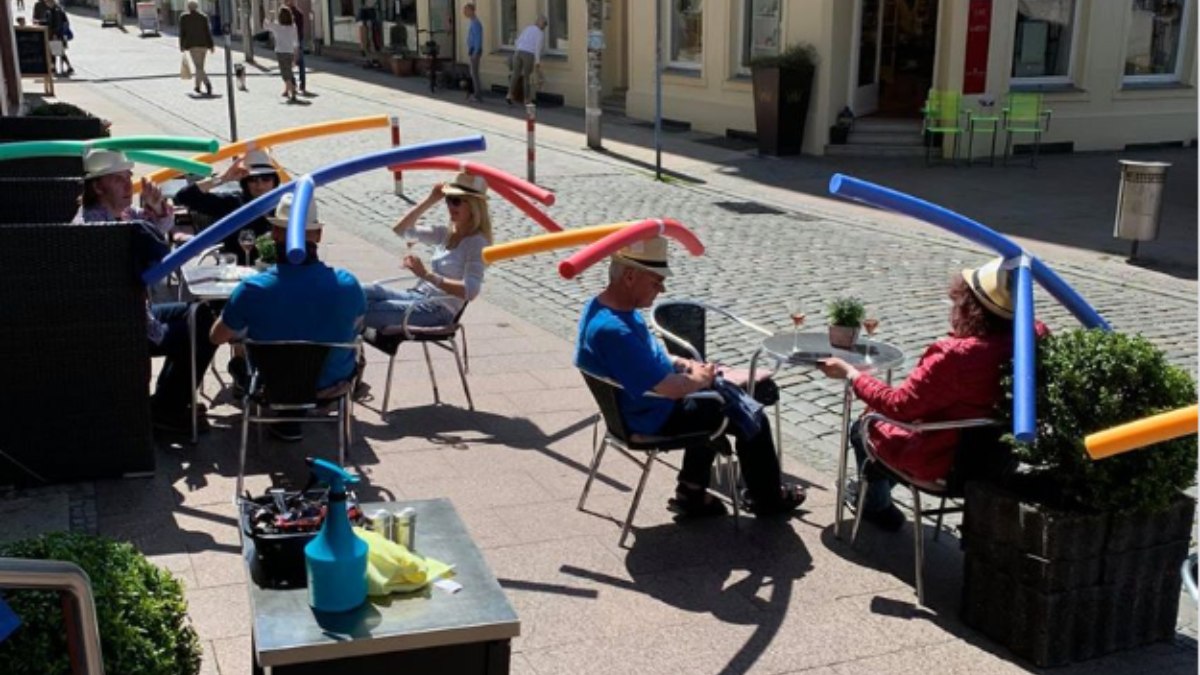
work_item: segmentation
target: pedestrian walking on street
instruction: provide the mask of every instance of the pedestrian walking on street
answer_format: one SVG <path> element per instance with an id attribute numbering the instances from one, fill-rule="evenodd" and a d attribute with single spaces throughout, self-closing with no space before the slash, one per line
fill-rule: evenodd
<path id="1" fill-rule="evenodd" d="M 49 4 L 49 0 L 36 0 L 34 6 L 32 14 L 32 23 L 36 26 L 46 26 L 48 23 L 48 17 L 50 8 Z"/>
<path id="2" fill-rule="evenodd" d="M 69 24 L 69 19 L 64 9 L 54 0 L 46 0 L 47 9 L 45 18 L 50 37 L 50 50 L 55 62 L 55 69 L 58 74 L 67 75 L 73 74 L 74 70 L 67 55 L 68 43 L 73 37 Z"/>
<path id="3" fill-rule="evenodd" d="M 476 15 L 475 2 L 466 2 L 463 8 L 463 15 L 469 22 L 467 42 L 468 53 L 472 86 L 472 90 L 468 95 L 468 100 L 472 100 L 478 103 L 482 102 L 482 87 L 480 79 L 480 63 L 483 46 L 483 25 Z"/>
<path id="4" fill-rule="evenodd" d="M 535 86 L 533 80 L 535 71 L 539 82 L 542 78 L 541 59 L 545 41 L 545 29 L 548 24 L 547 18 L 541 14 L 535 23 L 525 28 L 517 39 L 511 65 L 512 69 L 506 101 L 512 105 L 515 88 L 520 84 L 523 102 L 527 104 L 535 99 Z"/>
<path id="5" fill-rule="evenodd" d="M 285 0 L 284 5 L 291 12 L 297 35 L 298 47 L 296 53 L 295 64 L 298 71 L 298 86 L 300 94 L 307 94 L 306 79 L 306 68 L 304 47 L 305 43 L 305 28 L 308 18 L 301 7 L 297 5 L 296 0 Z"/>
<path id="6" fill-rule="evenodd" d="M 179 18 L 179 44 L 181 52 L 190 56 L 194 67 L 194 92 L 199 94 L 202 83 L 205 88 L 205 95 L 212 96 L 212 85 L 205 71 L 206 54 L 214 52 L 214 41 L 212 36 L 208 17 L 199 10 L 199 3 L 195 0 L 190 0 L 187 4 L 187 12 Z"/>
<path id="7" fill-rule="evenodd" d="M 296 103 L 296 84 L 293 69 L 299 47 L 297 32 L 292 13 L 287 7 L 280 7 L 275 22 L 268 25 L 268 29 L 274 36 L 274 49 L 281 76 L 285 85 L 285 89 L 282 95 L 287 97 L 289 103 Z"/>

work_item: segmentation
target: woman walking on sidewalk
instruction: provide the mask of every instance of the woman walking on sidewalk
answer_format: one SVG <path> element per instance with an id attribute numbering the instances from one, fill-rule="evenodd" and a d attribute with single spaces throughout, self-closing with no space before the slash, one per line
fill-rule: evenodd
<path id="1" fill-rule="evenodd" d="M 277 14 L 277 22 L 271 23 L 268 27 L 274 38 L 274 49 L 282 78 L 285 84 L 283 95 L 287 97 L 289 103 L 296 103 L 296 84 L 293 69 L 299 47 L 298 36 L 292 13 L 287 7 L 281 6 Z"/>

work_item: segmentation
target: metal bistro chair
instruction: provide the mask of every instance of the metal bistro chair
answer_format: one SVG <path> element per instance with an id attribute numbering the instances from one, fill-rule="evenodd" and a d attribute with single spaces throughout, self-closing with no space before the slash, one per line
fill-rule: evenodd
<path id="1" fill-rule="evenodd" d="M 333 392 L 317 392 L 318 380 L 331 351 L 337 349 L 352 350 L 356 361 L 361 350 L 361 340 L 345 343 L 298 341 L 261 341 L 245 340 L 244 344 L 250 376 L 250 383 L 243 405 L 238 477 L 235 490 L 235 502 L 242 493 L 250 423 L 267 424 L 286 422 L 315 423 L 334 423 L 338 425 L 338 464 L 344 466 L 347 447 L 352 440 L 353 410 L 352 394 L 357 380 L 357 375 L 338 385 Z M 336 417 L 323 416 L 311 417 L 307 414 L 317 410 L 332 402 L 336 402 Z"/>
<path id="2" fill-rule="evenodd" d="M 1034 92 L 1010 92 L 1006 104 L 1002 110 L 1002 127 L 1006 134 L 1006 139 L 1003 163 L 1007 167 L 1012 148 L 1012 135 L 1018 133 L 1032 134 L 1034 143 L 1030 166 L 1036 168 L 1042 134 L 1048 132 L 1052 110 L 1044 108 L 1042 94 Z"/>
<path id="3" fill-rule="evenodd" d="M 723 308 L 694 300 L 667 300 L 655 304 L 650 311 L 651 328 L 662 337 L 668 352 L 674 355 L 703 362 L 707 361 L 707 336 L 708 314 L 714 314 L 768 337 L 774 333 Z M 781 423 L 779 393 L 777 386 L 762 386 L 769 381 L 774 385 L 773 376 L 781 364 L 777 360 L 773 368 L 756 371 L 754 393 L 756 400 L 765 405 L 773 405 L 775 413 L 775 438 L 777 450 L 781 459 Z M 749 369 L 721 368 L 721 374 L 729 382 L 750 391 Z"/>
<path id="4" fill-rule="evenodd" d="M 930 164 L 934 134 L 951 134 L 954 139 L 951 164 L 956 166 L 960 137 L 965 131 L 962 121 L 961 93 L 955 90 L 944 90 L 930 89 L 923 113 L 922 132 L 926 150 L 925 155 L 926 166 Z"/>
<path id="5" fill-rule="evenodd" d="M 629 533 L 654 461 L 663 461 L 658 454 L 684 448 L 692 444 L 717 441 L 723 437 L 729 420 L 723 416 L 717 429 L 712 432 L 700 432 L 669 436 L 652 436 L 629 433 L 619 409 L 618 393 L 622 388 L 620 383 L 581 370 L 582 374 L 599 408 L 600 416 L 593 429 L 593 458 L 588 477 L 583 488 L 577 508 L 582 511 L 606 449 L 610 445 L 643 469 L 633 500 L 622 528 L 619 544 L 623 548 Z M 723 443 L 719 455 L 723 462 L 736 528 L 739 516 L 735 461 L 728 444 Z M 704 391 L 691 394 L 686 398 L 722 400 L 716 391 Z M 647 456 L 643 462 L 634 456 L 633 452 L 644 452 Z M 599 438 L 599 426 L 602 420 L 606 428 L 603 438 Z"/>
<path id="6" fill-rule="evenodd" d="M 407 341 L 421 343 L 436 404 L 441 404 L 437 382 L 429 350 L 430 343 L 453 354 L 469 409 L 474 410 L 473 402 L 466 377 L 469 372 L 469 359 L 466 332 L 461 320 L 469 302 L 465 302 L 450 324 L 430 327 L 408 326 L 408 320 L 416 304 L 409 307 L 401 324 L 380 329 L 366 328 L 362 336 L 367 343 L 389 356 L 388 370 L 384 396 L 380 414 L 387 413 L 395 358 L 401 344 Z M 410 276 L 379 280 L 374 283 L 383 284 L 402 279 L 409 280 Z M 458 333 L 462 334 L 462 352 L 460 357 L 458 346 Z"/>
<path id="7" fill-rule="evenodd" d="M 988 473 L 998 474 L 1011 469 L 1011 452 L 1001 448 L 999 441 L 1001 433 L 998 421 L 984 418 L 940 422 L 910 423 L 896 421 L 873 411 L 862 417 L 863 438 L 867 459 L 859 473 L 859 488 L 851 539 L 851 545 L 856 541 L 867 490 L 864 478 L 868 470 L 876 471 L 910 489 L 912 500 L 916 591 L 919 604 L 924 605 L 923 563 L 924 551 L 921 518 L 936 516 L 934 541 L 940 534 L 944 514 L 962 512 L 962 505 L 945 506 L 948 499 L 962 499 L 964 482 Z M 870 440 L 869 426 L 877 422 L 887 423 L 915 433 L 962 429 L 951 470 L 945 479 L 934 481 L 919 480 L 888 464 L 880 458 Z M 932 510 L 922 510 L 920 497 L 922 493 L 941 498 L 939 508 Z"/>

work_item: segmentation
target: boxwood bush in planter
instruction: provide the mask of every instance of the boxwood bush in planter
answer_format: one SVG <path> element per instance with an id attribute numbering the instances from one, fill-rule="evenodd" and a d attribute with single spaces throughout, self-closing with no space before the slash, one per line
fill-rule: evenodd
<path id="1" fill-rule="evenodd" d="M 86 571 L 92 583 L 106 673 L 157 675 L 193 675 L 199 672 L 201 651 L 198 639 L 189 621 L 182 586 L 170 573 L 151 564 L 129 544 L 77 533 L 53 533 L 36 538 L 0 545 L 0 557 L 72 561 Z M 57 592 L 19 590 L 6 593 L 6 601 L 21 618 L 22 624 L 0 647 L 0 672 L 9 675 L 64 675 L 70 672 L 61 603 Z"/>
<path id="2" fill-rule="evenodd" d="M 1194 479 L 1197 466 L 1194 438 L 1177 439 L 1095 462 L 1088 458 L 1083 444 L 1087 434 L 1196 402 L 1196 386 L 1187 373 L 1169 364 L 1162 353 L 1143 338 L 1096 330 L 1075 330 L 1052 335 L 1039 343 L 1037 353 L 1037 430 L 1034 444 L 1013 443 L 1024 469 L 1006 485 L 968 484 L 963 530 L 964 553 L 963 620 L 1039 666 L 1055 666 L 1174 637 L 1180 591 L 1180 567 L 1187 554 L 1195 503 L 1181 493 Z M 1011 425 L 1011 398 L 1003 408 Z"/>

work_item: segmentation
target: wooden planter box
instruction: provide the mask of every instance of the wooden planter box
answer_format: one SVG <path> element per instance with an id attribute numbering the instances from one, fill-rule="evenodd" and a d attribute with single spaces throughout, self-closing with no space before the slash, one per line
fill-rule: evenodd
<path id="1" fill-rule="evenodd" d="M 967 624 L 1040 667 L 1056 666 L 1174 638 L 1181 587 L 1180 568 L 1187 553 L 1196 502 L 1182 495 L 1169 511 L 1156 514 L 1117 514 L 1058 510 L 1025 498 L 1026 489 L 1019 493 L 988 484 L 971 482 L 966 489 L 966 508 L 963 525 L 964 569 L 962 617 Z"/>
<path id="2" fill-rule="evenodd" d="M 412 57 L 393 55 L 390 60 L 390 66 L 393 74 L 399 77 L 405 77 L 412 76 L 415 72 L 415 66 Z"/>
<path id="3" fill-rule="evenodd" d="M 0 143 L 41 140 L 85 140 L 104 137 L 106 133 L 103 119 L 92 117 L 19 116 L 2 116 L 0 120 Z M 83 177 L 82 159 L 77 157 L 40 157 L 0 162 L 0 176 L 19 177 Z"/>
<path id="4" fill-rule="evenodd" d="M 814 68 L 796 69 L 787 69 L 760 66 L 752 68 L 752 76 L 756 129 L 760 153 L 770 155 L 799 155 L 803 145 L 804 131 L 814 75 Z"/>

